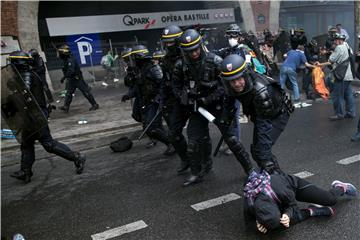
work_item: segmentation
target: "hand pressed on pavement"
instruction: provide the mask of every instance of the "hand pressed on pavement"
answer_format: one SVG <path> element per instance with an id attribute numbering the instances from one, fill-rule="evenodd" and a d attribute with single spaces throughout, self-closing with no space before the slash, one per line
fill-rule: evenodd
<path id="1" fill-rule="evenodd" d="M 280 223 L 286 227 L 288 228 L 290 223 L 290 219 L 288 215 L 286 214 L 282 214 L 282 217 L 280 219 Z"/>
<path id="2" fill-rule="evenodd" d="M 257 221 L 256 220 L 257 228 L 260 232 L 265 234 L 267 231 L 267 229 Z"/>

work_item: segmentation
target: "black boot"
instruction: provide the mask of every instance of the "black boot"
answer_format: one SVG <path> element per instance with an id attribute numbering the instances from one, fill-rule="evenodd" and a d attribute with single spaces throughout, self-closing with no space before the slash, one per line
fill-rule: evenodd
<path id="1" fill-rule="evenodd" d="M 180 174 L 182 174 L 186 172 L 190 167 L 190 165 L 188 161 L 184 161 L 182 160 L 180 165 L 177 169 L 177 173 Z"/>
<path id="2" fill-rule="evenodd" d="M 97 104 L 92 105 L 89 109 L 89 111 L 91 111 L 99 109 L 99 105 Z"/>
<path id="3" fill-rule="evenodd" d="M 188 154 L 191 170 L 191 174 L 186 180 L 183 184 L 183 186 L 188 186 L 193 184 L 198 183 L 202 181 L 202 176 L 200 175 L 201 171 L 201 167 L 202 161 L 201 157 L 200 147 L 198 143 L 189 143 L 187 152 Z"/>
<path id="4" fill-rule="evenodd" d="M 178 174 L 182 174 L 187 171 L 190 167 L 190 165 L 187 153 L 187 143 L 183 135 L 181 133 L 177 135 L 173 134 L 172 136 L 171 134 L 169 138 L 171 141 L 172 146 L 175 148 L 176 152 L 180 158 L 181 160 L 180 166 L 176 169 L 176 170 Z"/>
<path id="5" fill-rule="evenodd" d="M 203 180 L 202 176 L 198 175 L 195 175 L 191 174 L 186 180 L 183 184 L 184 187 L 189 186 L 193 184 L 195 184 L 201 182 Z"/>
<path id="6" fill-rule="evenodd" d="M 18 180 L 22 180 L 26 183 L 29 183 L 31 180 L 32 175 L 33 177 L 33 172 L 29 169 L 21 169 L 21 170 L 14 172 L 11 174 L 10 175 L 10 176 L 18 179 Z"/>
<path id="7" fill-rule="evenodd" d="M 70 112 L 69 111 L 69 107 L 67 106 L 62 106 L 58 108 L 66 113 Z"/>
<path id="8" fill-rule="evenodd" d="M 210 137 L 207 137 L 204 141 L 200 148 L 202 159 L 202 169 L 200 175 L 200 176 L 204 176 L 209 173 L 212 169 L 212 163 L 213 163 L 211 154 L 212 152 L 212 143 Z"/>
<path id="9" fill-rule="evenodd" d="M 81 153 L 77 153 L 77 157 L 74 161 L 75 166 L 76 168 L 76 172 L 77 174 L 81 174 L 83 171 L 86 159 L 85 155 Z"/>
<path id="10" fill-rule="evenodd" d="M 167 145 L 167 149 L 164 151 L 163 155 L 167 156 L 171 156 L 175 154 L 176 153 L 174 148 L 172 144 L 168 144 L 170 145 Z"/>
<path id="11" fill-rule="evenodd" d="M 155 139 L 150 139 L 150 141 L 146 144 L 146 148 L 152 148 L 156 146 L 157 142 Z"/>

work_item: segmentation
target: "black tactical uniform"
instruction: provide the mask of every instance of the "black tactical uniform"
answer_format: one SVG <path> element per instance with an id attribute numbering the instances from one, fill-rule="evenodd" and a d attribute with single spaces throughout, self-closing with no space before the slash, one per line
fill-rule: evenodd
<path id="1" fill-rule="evenodd" d="M 182 107 L 173 92 L 172 84 L 172 80 L 175 64 L 182 56 L 178 41 L 183 32 L 177 25 L 170 25 L 163 29 L 161 40 L 162 44 L 166 50 L 166 54 L 163 59 L 162 63 L 164 76 L 162 85 L 161 86 L 161 98 L 165 120 L 168 116 L 168 123 L 170 134 L 170 140 L 182 162 L 176 172 L 180 174 L 186 171 L 190 167 L 187 152 L 187 142 L 182 132 L 188 118 L 186 111 L 182 111 Z"/>
<path id="2" fill-rule="evenodd" d="M 47 102 L 50 103 L 54 102 L 54 101 L 53 97 L 46 80 L 46 69 L 45 64 L 43 60 L 36 49 L 31 49 L 29 52 L 30 56 L 32 57 L 31 66 L 34 74 L 36 74 L 40 79 L 44 87 L 44 91 L 47 99 Z M 49 104 L 48 108 L 49 114 L 53 108 L 55 108 L 56 107 Z"/>
<path id="3" fill-rule="evenodd" d="M 137 67 L 136 67 L 133 59 L 131 58 L 132 48 L 128 48 L 123 51 L 122 50 L 121 56 L 127 66 L 126 71 L 126 75 L 124 78 L 124 83 L 127 88 L 128 86 L 128 93 L 122 96 L 121 102 L 125 102 L 130 99 L 134 99 L 134 101 L 132 107 L 132 116 L 134 120 L 138 122 L 142 122 L 142 112 L 143 100 L 136 87 L 136 78 L 139 73 Z"/>
<path id="4" fill-rule="evenodd" d="M 58 49 L 59 54 L 60 58 L 64 60 L 64 66 L 62 70 L 64 75 L 64 77 L 60 80 L 62 84 L 66 78 L 67 82 L 67 90 L 64 103 L 64 106 L 59 109 L 64 110 L 62 111 L 68 112 L 72 99 L 73 94 L 77 88 L 80 90 L 92 106 L 89 110 L 95 110 L 99 108 L 99 106 L 96 102 L 91 92 L 90 93 L 90 88 L 84 80 L 79 65 L 76 60 L 71 54 L 70 49 L 67 45 L 64 45 Z"/>
<path id="5" fill-rule="evenodd" d="M 274 46 L 274 55 L 277 55 L 278 59 L 278 61 L 283 61 L 284 59 L 284 54 L 286 54 L 290 49 L 290 37 L 289 33 L 284 30 L 286 29 L 280 28 L 279 31 L 279 35 L 275 38 L 273 46 Z"/>
<path id="6" fill-rule="evenodd" d="M 215 117 L 215 123 L 218 127 L 224 136 L 225 141 L 243 166 L 246 172 L 252 168 L 248 158 L 244 159 L 243 154 L 239 152 L 238 141 L 232 132 L 232 128 L 224 127 L 220 122 L 220 116 L 222 112 L 222 105 L 224 90 L 219 77 L 220 66 L 222 58 L 212 53 L 209 53 L 204 50 L 201 37 L 197 31 L 190 29 L 184 32 L 180 39 L 180 46 L 184 54 L 184 58 L 177 61 L 175 65 L 173 80 L 174 93 L 182 106 L 183 116 L 189 115 L 189 120 L 187 128 L 188 143 L 187 152 L 190 161 L 191 169 L 191 174 L 184 184 L 186 186 L 201 181 L 204 174 L 211 170 L 212 166 L 212 161 L 211 157 L 212 147 L 208 126 L 209 120 L 201 114 L 203 108 Z M 196 52 L 197 57 L 193 57 Z"/>
<path id="7" fill-rule="evenodd" d="M 235 99 L 239 99 L 242 104 L 244 114 L 250 117 L 250 119 L 254 124 L 253 142 L 251 146 L 252 157 L 258 164 L 262 168 L 272 168 L 274 165 L 277 166 L 277 162 L 271 151 L 272 146 L 283 131 L 288 121 L 290 114 L 294 109 L 290 101 L 278 83 L 271 78 L 254 72 L 248 65 L 242 57 L 238 55 L 230 55 L 223 60 L 222 67 L 222 71 L 221 75 L 225 86 L 226 96 L 224 103 L 224 109 L 222 121 L 229 126 L 230 120 L 233 116 L 231 111 L 233 108 Z M 235 89 L 230 85 L 244 80 L 242 88 Z"/>
<path id="8" fill-rule="evenodd" d="M 131 56 L 134 59 L 138 73 L 135 78 L 134 86 L 133 88 L 136 94 L 141 97 L 142 111 L 142 115 L 141 120 L 143 124 L 143 130 L 154 120 L 146 132 L 150 139 L 155 139 L 167 145 L 167 148 L 163 155 L 171 155 L 175 152 L 170 143 L 168 135 L 162 124 L 162 115 L 159 108 L 160 100 L 160 87 L 163 80 L 163 73 L 161 68 L 158 64 L 153 64 L 151 56 L 148 55 L 148 49 L 142 45 L 137 45 L 132 48 Z"/>
<path id="9" fill-rule="evenodd" d="M 37 139 L 48 153 L 53 153 L 75 163 L 77 174 L 81 174 L 83 171 L 85 160 L 85 156 L 77 152 L 72 151 L 69 147 L 53 139 L 48 126 L 46 126 L 36 133 L 30 136 L 27 130 L 23 132 L 23 139 L 25 139 L 21 144 L 21 170 L 20 170 L 10 175 L 20 180 L 24 180 L 27 184 L 30 181 L 33 174 L 31 170 L 35 159 L 35 149 L 34 144 Z M 27 54 L 21 51 L 17 51 L 10 54 L 9 58 L 14 67 L 19 71 L 24 81 L 26 86 L 32 94 L 46 117 L 48 117 L 47 105 L 44 93 L 44 85 L 40 78 L 31 70 L 29 65 L 32 58 Z"/>
<path id="10" fill-rule="evenodd" d="M 290 36 L 290 38 L 291 48 L 295 50 L 296 48 L 297 50 L 298 45 L 303 45 L 304 47 L 307 43 L 307 39 L 305 35 L 305 32 L 303 28 L 299 28 L 294 31 L 295 34 Z"/>

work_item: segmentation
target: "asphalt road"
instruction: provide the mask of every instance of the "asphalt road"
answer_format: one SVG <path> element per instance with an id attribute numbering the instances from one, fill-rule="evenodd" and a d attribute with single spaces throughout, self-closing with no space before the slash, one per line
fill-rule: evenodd
<path id="1" fill-rule="evenodd" d="M 87 239 L 98 239 L 95 234 L 136 222 L 144 228 L 111 239 L 227 239 L 298 239 L 321 240 L 344 239 L 355 240 L 360 239 L 360 204 L 359 197 L 353 199 L 343 198 L 336 207 L 336 215 L 330 218 L 311 219 L 291 227 L 287 230 L 274 232 L 263 235 L 251 229 L 245 229 L 242 210 L 242 198 L 200 211 L 194 210 L 191 205 L 233 193 L 242 196 L 242 188 L 245 176 L 239 164 L 233 156 L 221 155 L 214 159 L 214 170 L 206 177 L 204 182 L 187 188 L 181 187 L 185 176 L 177 176 L 174 171 L 180 161 L 175 157 L 165 157 L 161 154 L 166 148 L 159 143 L 155 148 L 145 149 L 146 139 L 135 143 L 132 149 L 125 153 L 112 153 L 108 147 L 95 148 L 86 152 L 88 159 L 85 171 L 82 175 L 76 175 L 73 164 L 57 157 L 36 162 L 33 169 L 35 175 L 28 186 L 8 176 L 11 172 L 17 170 L 18 166 L 2 167 L 1 185 L 2 189 L 1 209 L 2 213 L 1 229 L 2 239 L 10 239 L 16 233 L 21 233 L 28 239 L 42 240 Z M 329 188 L 332 181 L 336 179 L 352 183 L 360 188 L 360 161 L 345 165 L 338 164 L 337 161 L 360 154 L 360 143 L 350 143 L 350 137 L 356 130 L 357 119 L 331 122 L 326 118 L 332 114 L 332 104 L 319 102 L 310 107 L 299 109 L 293 114 L 287 127 L 273 149 L 279 160 L 281 168 L 289 173 L 309 172 L 313 175 L 306 178 L 321 187 Z M 245 145 L 249 148 L 252 136 L 252 124 L 242 124 L 242 138 Z M 213 146 L 217 143 L 220 134 L 212 125 Z M 131 231 L 132 227 L 128 226 L 118 231 Z M 299 206 L 308 206 L 302 202 Z"/>

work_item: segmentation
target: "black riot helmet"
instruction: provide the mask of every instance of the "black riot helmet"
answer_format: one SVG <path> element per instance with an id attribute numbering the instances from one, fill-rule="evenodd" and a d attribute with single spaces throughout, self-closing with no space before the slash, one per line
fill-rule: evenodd
<path id="1" fill-rule="evenodd" d="M 40 56 L 38 51 L 35 49 L 30 49 L 29 51 L 29 55 L 33 58 L 35 58 Z"/>
<path id="2" fill-rule="evenodd" d="M 126 62 L 128 62 L 132 52 L 132 48 L 125 48 L 121 53 L 121 58 Z"/>
<path id="3" fill-rule="evenodd" d="M 143 45 L 136 45 L 132 48 L 131 55 L 132 56 L 136 59 L 143 59 L 148 57 L 149 51 L 147 47 Z"/>
<path id="4" fill-rule="evenodd" d="M 203 41 L 202 37 L 196 30 L 192 29 L 187 29 L 182 35 L 179 40 L 180 44 L 180 48 L 183 54 L 185 61 L 185 62 L 193 64 L 199 64 L 206 55 L 206 49 L 204 45 L 203 46 Z M 195 60 L 194 58 L 194 53 L 198 56 Z"/>
<path id="5" fill-rule="evenodd" d="M 240 95 L 248 92 L 253 88 L 253 84 L 251 74 L 252 70 L 249 64 L 249 63 L 246 62 L 244 58 L 239 55 L 235 54 L 231 54 L 224 59 L 221 65 L 221 77 L 226 88 L 227 93 L 230 95 Z M 240 92 L 236 92 L 229 83 L 234 80 L 241 78 L 239 77 L 244 77 L 245 81 L 245 88 Z"/>
<path id="6" fill-rule="evenodd" d="M 170 25 L 170 26 L 165 27 L 162 32 L 161 39 L 162 42 L 174 42 L 182 35 L 183 31 L 178 26 L 174 25 Z"/>
<path id="7" fill-rule="evenodd" d="M 178 48 L 178 41 L 183 32 L 178 26 L 174 25 L 170 25 L 163 29 L 161 37 L 161 40 L 162 44 L 166 50 L 170 53 L 176 53 L 176 52 Z"/>
<path id="8" fill-rule="evenodd" d="M 60 58 L 65 59 L 63 58 L 68 58 L 71 54 L 71 52 L 70 47 L 66 44 L 61 45 L 58 49 L 58 53 Z"/>
<path id="9" fill-rule="evenodd" d="M 166 54 L 165 52 L 161 50 L 159 50 L 155 51 L 152 55 L 152 58 L 157 60 L 161 60 L 165 55 Z"/>
<path id="10" fill-rule="evenodd" d="M 30 65 L 32 61 L 32 57 L 27 53 L 23 51 L 15 51 L 11 53 L 10 52 L 8 59 L 9 59 L 11 64 L 16 67 L 19 72 L 25 71 L 29 71 L 30 69 Z"/>
<path id="11" fill-rule="evenodd" d="M 228 28 L 226 29 L 225 33 L 225 37 L 228 38 L 234 38 L 239 37 L 244 34 L 243 30 L 236 24 L 230 24 Z"/>
<path id="12" fill-rule="evenodd" d="M 192 51 L 202 46 L 202 38 L 201 36 L 196 30 L 192 29 L 188 29 L 182 34 L 179 40 L 180 42 L 180 47 L 183 51 L 187 52 Z"/>

